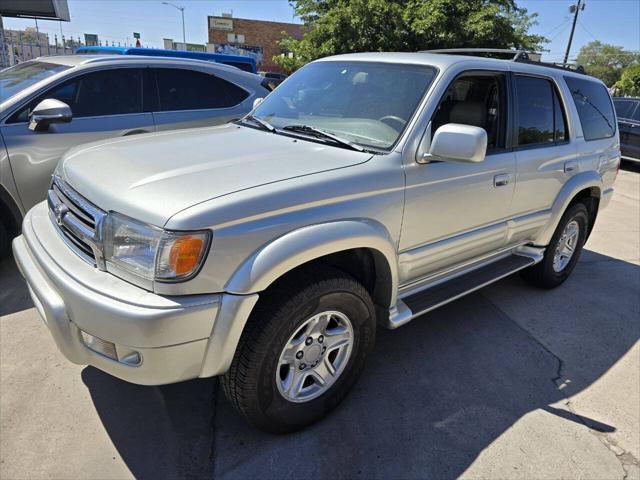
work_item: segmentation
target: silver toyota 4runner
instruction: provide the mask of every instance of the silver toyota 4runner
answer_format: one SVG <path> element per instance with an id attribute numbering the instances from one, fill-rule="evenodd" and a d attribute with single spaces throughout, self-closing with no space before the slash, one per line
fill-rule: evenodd
<path id="1" fill-rule="evenodd" d="M 89 364 L 130 382 L 152 385 L 220 375 L 228 399 L 251 423 L 267 431 L 286 432 L 311 424 L 336 406 L 351 388 L 372 351 L 377 324 L 391 329 L 518 270 L 536 287 L 555 288 L 570 276 L 599 212 L 610 201 L 620 159 L 616 119 L 609 93 L 601 82 L 578 72 L 535 64 L 522 52 L 513 61 L 440 53 L 370 53 L 335 56 L 311 63 L 289 78 L 241 121 L 218 127 L 158 133 L 85 145 L 69 151 L 59 164 L 46 200 L 26 214 L 22 235 L 13 242 L 15 257 L 37 307 L 61 352 L 73 363 Z"/>

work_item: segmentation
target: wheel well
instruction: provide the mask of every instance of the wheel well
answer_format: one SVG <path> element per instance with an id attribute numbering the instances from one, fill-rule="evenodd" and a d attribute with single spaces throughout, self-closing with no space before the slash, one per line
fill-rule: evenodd
<path id="1" fill-rule="evenodd" d="M 595 224 L 599 208 L 600 194 L 600 189 L 596 187 L 591 187 L 582 190 L 576 194 L 569 204 L 568 208 L 578 203 L 583 203 L 587 209 L 589 216 L 589 226 L 587 234 L 587 238 L 588 238 Z"/>
<path id="2" fill-rule="evenodd" d="M 278 282 L 287 277 L 297 274 L 300 270 L 311 267 L 315 264 L 327 265 L 345 272 L 361 283 L 370 294 L 375 304 L 387 310 L 391 304 L 392 280 L 390 268 L 386 259 L 382 253 L 375 249 L 363 248 L 356 248 L 337 252 L 317 258 L 293 268 L 277 280 Z"/>
<path id="3" fill-rule="evenodd" d="M 6 190 L 0 185 L 0 220 L 6 228 L 10 238 L 12 238 L 20 233 L 20 226 L 22 217 L 18 208 L 15 204 Z"/>

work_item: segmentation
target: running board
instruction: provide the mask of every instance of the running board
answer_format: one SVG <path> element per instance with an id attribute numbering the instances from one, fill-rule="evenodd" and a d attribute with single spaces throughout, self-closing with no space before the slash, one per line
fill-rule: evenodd
<path id="1" fill-rule="evenodd" d="M 391 309 L 387 326 L 390 329 L 395 329 L 407 323 L 418 316 L 428 312 L 523 269 L 533 265 L 539 261 L 542 256 L 530 254 L 513 254 L 466 273 L 437 284 L 398 300 L 395 308 Z"/>

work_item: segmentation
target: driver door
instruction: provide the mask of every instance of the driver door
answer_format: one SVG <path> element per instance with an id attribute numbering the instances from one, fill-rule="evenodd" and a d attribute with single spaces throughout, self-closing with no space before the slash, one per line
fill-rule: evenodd
<path id="1" fill-rule="evenodd" d="M 465 163 L 443 160 L 422 164 L 414 163 L 406 166 L 406 199 L 399 255 L 401 284 L 407 284 L 507 246 L 507 220 L 514 191 L 515 165 L 515 154 L 506 148 L 507 120 L 507 73 L 474 71 L 457 77 L 449 87 L 431 121 L 432 135 L 439 126 L 449 123 L 467 124 L 484 128 L 487 132 L 489 144 L 486 158 L 480 163 Z"/>

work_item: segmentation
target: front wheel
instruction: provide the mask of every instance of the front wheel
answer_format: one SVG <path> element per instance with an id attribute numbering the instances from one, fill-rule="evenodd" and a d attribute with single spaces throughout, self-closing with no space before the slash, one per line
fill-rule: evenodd
<path id="1" fill-rule="evenodd" d="M 2 221 L 0 221 L 0 260 L 9 257 L 10 253 L 10 238 L 7 229 Z"/>
<path id="2" fill-rule="evenodd" d="M 563 283 L 569 276 L 573 270 L 578 260 L 585 242 L 589 225 L 589 217 L 587 209 L 583 203 L 576 203 L 567 210 L 561 219 L 541 262 L 523 271 L 522 275 L 525 280 L 534 285 L 541 288 L 551 289 Z"/>
<path id="3" fill-rule="evenodd" d="M 266 292 L 249 321 L 238 346 L 229 372 L 221 379 L 225 394 L 238 411 L 257 427 L 273 433 L 283 433 L 297 430 L 317 421 L 338 405 L 355 382 L 374 343 L 376 324 L 373 304 L 369 295 L 363 286 L 347 274 L 332 268 L 319 266 L 288 279 Z"/>

